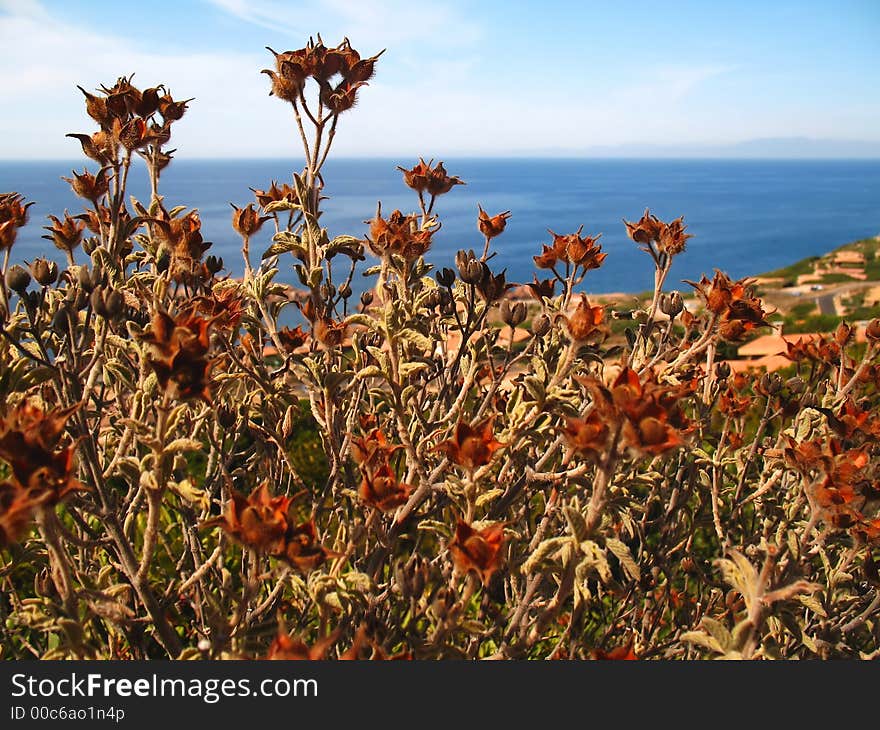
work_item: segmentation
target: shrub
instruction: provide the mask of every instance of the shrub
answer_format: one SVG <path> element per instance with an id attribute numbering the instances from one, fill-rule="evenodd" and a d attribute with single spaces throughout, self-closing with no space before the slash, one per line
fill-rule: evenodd
<path id="1" fill-rule="evenodd" d="M 375 70 L 379 56 L 364 58 L 346 42 L 329 49 L 319 39 L 296 51 L 275 54 L 271 91 L 289 107 L 303 145 L 305 167 L 286 184 L 268 183 L 231 217 L 242 242 L 244 277 L 232 279 L 201 236 L 198 213 L 160 195 L 172 132 L 188 107 L 159 88 L 139 90 L 125 77 L 85 99 L 97 132 L 73 135 L 99 169 L 70 179 L 86 211 L 50 220 L 48 238 L 65 253 L 64 268 L 39 258 L 25 268 L 9 265 L 17 230 L 27 222 L 27 205 L 17 193 L 0 197 L 0 246 L 3 250 L 0 457 L 6 465 L 0 492 L 3 657 L 189 657 L 640 658 L 873 656 L 877 651 L 876 592 L 880 578 L 870 550 L 877 538 L 878 323 L 872 324 L 870 345 L 858 360 L 846 326 L 827 338 L 789 348 L 796 377 L 732 375 L 718 352 L 766 326 L 765 312 L 749 281 L 733 281 L 720 272 L 693 284 L 701 308 L 685 310 L 681 296 L 663 292 L 670 265 L 689 239 L 683 220 L 661 221 L 648 212 L 625 227 L 654 269 L 655 289 L 632 316 L 624 347 L 606 345 L 612 313 L 590 302 L 582 286 L 606 258 L 596 234 L 555 233 L 536 255 L 533 311 L 505 296 L 512 284 L 492 264 L 510 212 L 475 211 L 476 246 L 437 271 L 425 262 L 444 201 L 462 181 L 431 161 L 400 168 L 414 195 L 414 213 L 378 209 L 367 230 L 331 239 L 321 225 L 322 169 L 336 134 Z M 288 293 L 275 277 L 290 265 L 302 287 L 296 327 L 277 324 Z M 142 157 L 153 183 L 150 201 L 128 201 L 127 172 Z M 351 276 L 364 258 L 375 285 L 354 303 Z M 272 246 L 252 252 L 252 236 L 266 224 L 275 230 Z M 529 331 L 521 347 L 509 336 L 529 318 Z"/>

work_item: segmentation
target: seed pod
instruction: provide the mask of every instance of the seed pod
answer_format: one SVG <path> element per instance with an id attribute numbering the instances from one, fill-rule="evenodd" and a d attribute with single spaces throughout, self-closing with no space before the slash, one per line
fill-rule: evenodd
<path id="1" fill-rule="evenodd" d="M 504 300 L 501 305 L 500 312 L 502 319 L 506 324 L 512 327 L 516 327 L 525 320 L 527 313 L 526 307 L 524 302 L 517 302 L 511 305 L 510 300 Z"/>
<path id="2" fill-rule="evenodd" d="M 85 291 L 90 293 L 94 287 L 93 278 L 86 265 L 79 268 L 77 275 L 77 279 L 80 286 Z"/>
<path id="3" fill-rule="evenodd" d="M 222 257 L 219 258 L 213 255 L 208 255 L 205 260 L 205 267 L 212 276 L 218 273 L 223 267 L 223 261 Z"/>
<path id="4" fill-rule="evenodd" d="M 850 340 L 854 331 L 852 326 L 843 320 L 838 326 L 834 334 L 835 341 L 841 346 L 845 346 Z"/>
<path id="5" fill-rule="evenodd" d="M 683 300 L 680 294 L 676 291 L 669 294 L 664 294 L 660 300 L 660 310 L 669 317 L 674 319 L 684 308 Z"/>
<path id="6" fill-rule="evenodd" d="M 31 265 L 31 272 L 35 280 L 42 286 L 49 286 L 57 281 L 58 275 L 58 266 L 54 261 L 50 261 L 44 258 L 37 258 Z"/>
<path id="7" fill-rule="evenodd" d="M 718 380 L 723 380 L 729 377 L 731 373 L 731 369 L 729 364 L 725 362 L 721 362 L 716 365 L 715 370 L 715 375 Z"/>
<path id="8" fill-rule="evenodd" d="M 27 270 L 18 265 L 14 265 L 6 272 L 6 284 L 11 290 L 15 291 L 22 297 L 31 281 L 31 277 Z"/>
<path id="9" fill-rule="evenodd" d="M 533 334 L 538 337 L 542 337 L 550 331 L 551 327 L 551 323 L 550 319 L 547 315 L 542 313 L 533 320 L 532 327 Z"/>
<path id="10" fill-rule="evenodd" d="M 865 335 L 867 339 L 874 341 L 880 340 L 880 318 L 875 318 L 868 323 L 865 330 Z"/>
<path id="11" fill-rule="evenodd" d="M 360 295 L 360 299 L 361 303 L 364 307 L 368 307 L 373 302 L 374 296 L 372 291 L 366 290 Z"/>
<path id="12" fill-rule="evenodd" d="M 443 269 L 435 274 L 435 278 L 440 286 L 448 288 L 454 284 L 455 278 L 455 273 L 452 269 L 444 267 Z"/>
<path id="13" fill-rule="evenodd" d="M 218 422 L 222 428 L 228 430 L 234 427 L 236 420 L 236 412 L 221 406 L 217 410 L 217 416 Z"/>
<path id="14" fill-rule="evenodd" d="M 96 314 L 107 319 L 108 313 L 105 304 L 103 288 L 97 285 L 92 291 L 90 297 L 90 303 L 93 310 Z"/>
<path id="15" fill-rule="evenodd" d="M 352 294 L 352 288 L 347 282 L 339 287 L 338 292 L 339 296 L 343 299 L 348 299 Z"/>
<path id="16" fill-rule="evenodd" d="M 107 311 L 107 316 L 110 318 L 116 318 L 121 314 L 124 306 L 124 298 L 122 294 L 115 290 L 109 290 L 104 297 L 104 305 Z"/>

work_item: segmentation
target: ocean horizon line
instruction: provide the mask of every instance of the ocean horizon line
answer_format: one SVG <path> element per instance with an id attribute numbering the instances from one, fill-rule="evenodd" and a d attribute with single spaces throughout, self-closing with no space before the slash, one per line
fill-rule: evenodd
<path id="1" fill-rule="evenodd" d="M 436 160 L 477 161 L 543 161 L 566 162 L 593 161 L 610 162 L 614 161 L 675 163 L 680 162 L 773 163 L 841 163 L 880 163 L 880 156 L 835 157 L 827 156 L 800 157 L 788 156 L 664 156 L 618 155 L 542 155 L 448 154 L 432 157 Z M 283 156 L 263 156 L 233 157 L 189 155 L 173 159 L 173 164 L 200 162 L 234 163 L 239 162 L 270 162 L 301 161 L 303 158 Z M 398 161 L 407 159 L 429 158 L 424 154 L 402 154 L 398 155 L 340 155 L 328 160 L 328 165 L 337 162 L 357 162 Z M 81 157 L 30 157 L 0 158 L 0 164 L 52 163 L 77 164 L 91 164 L 91 160 Z"/>

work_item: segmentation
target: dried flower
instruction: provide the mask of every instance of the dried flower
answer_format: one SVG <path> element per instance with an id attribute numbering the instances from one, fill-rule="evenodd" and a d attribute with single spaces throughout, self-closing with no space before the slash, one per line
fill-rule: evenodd
<path id="1" fill-rule="evenodd" d="M 283 200 L 292 202 L 295 198 L 295 192 L 289 184 L 284 184 L 280 186 L 273 180 L 267 190 L 259 190 L 250 188 L 253 192 L 258 205 L 264 209 L 273 202 L 279 202 Z"/>
<path id="2" fill-rule="evenodd" d="M 153 239 L 158 249 L 166 249 L 171 254 L 170 271 L 171 277 L 176 281 L 184 283 L 200 277 L 202 273 L 201 258 L 212 244 L 203 240 L 201 232 L 201 221 L 197 210 L 193 210 L 186 214 L 173 217 L 160 205 L 159 215 L 149 219 Z"/>
<path id="3" fill-rule="evenodd" d="M 13 409 L 0 424 L 0 457 L 10 465 L 15 482 L 42 503 L 56 504 L 71 492 L 83 488 L 75 476 L 73 445 L 59 447 L 68 420 L 77 409 L 78 405 L 63 409 L 44 410 L 25 402 Z"/>
<path id="4" fill-rule="evenodd" d="M 555 279 L 550 279 L 538 280 L 536 276 L 533 275 L 533 281 L 525 284 L 535 298 L 541 300 L 545 298 L 550 299 L 554 296 L 555 286 Z"/>
<path id="5" fill-rule="evenodd" d="M 500 524 L 493 524 L 478 530 L 460 519 L 456 526 L 455 536 L 448 546 L 457 570 L 463 573 L 475 572 L 485 586 L 488 583 L 493 573 L 500 568 L 505 541 L 504 536 L 504 526 Z"/>
<path id="6" fill-rule="evenodd" d="M 284 496 L 270 497 L 268 483 L 264 482 L 247 497 L 233 489 L 222 518 L 212 524 L 220 524 L 228 535 L 242 544 L 261 552 L 276 555 L 283 554 L 285 547 L 285 537 L 289 526 L 288 515 L 291 499 Z"/>
<path id="7" fill-rule="evenodd" d="M 506 445 L 495 439 L 493 431 L 494 418 L 489 418 L 472 427 L 464 421 L 459 421 L 456 427 L 454 437 L 441 442 L 434 448 L 444 451 L 447 457 L 455 464 L 471 471 L 490 462 L 495 451 Z"/>
<path id="8" fill-rule="evenodd" d="M 249 238 L 257 233 L 265 222 L 271 219 L 271 216 L 266 216 L 260 217 L 254 209 L 253 204 L 249 204 L 243 208 L 239 208 L 230 202 L 233 209 L 232 221 L 232 225 L 235 231 L 245 239 Z"/>
<path id="9" fill-rule="evenodd" d="M 408 500 L 411 490 L 409 485 L 399 482 L 397 477 L 387 460 L 374 470 L 368 467 L 362 470 L 362 479 L 359 491 L 360 498 L 367 504 L 383 512 L 388 512 L 402 505 Z"/>
<path id="10" fill-rule="evenodd" d="M 607 447 L 609 436 L 609 425 L 601 408 L 594 408 L 587 417 L 582 419 L 576 418 L 566 418 L 563 433 L 569 446 L 576 452 L 597 459 Z"/>
<path id="11" fill-rule="evenodd" d="M 207 356 L 210 345 L 209 336 L 210 321 L 192 313 L 183 312 L 173 319 L 167 312 L 157 310 L 153 316 L 150 327 L 140 338 L 145 345 L 147 361 L 154 372 L 160 385 L 171 397 L 183 400 L 198 398 L 210 402 L 208 378 L 212 362 Z"/>
<path id="12" fill-rule="evenodd" d="M 496 215 L 491 217 L 483 210 L 481 206 L 478 206 L 479 210 L 478 219 L 478 228 L 483 235 L 489 240 L 498 236 L 505 230 L 507 220 L 511 217 L 511 211 L 505 211 Z"/>
<path id="13" fill-rule="evenodd" d="M 72 217 L 65 211 L 64 220 L 59 220 L 56 216 L 52 215 L 48 216 L 54 225 L 43 228 L 51 233 L 42 237 L 53 242 L 58 249 L 70 253 L 79 246 L 82 239 L 83 231 L 85 227 L 85 223 Z"/>
<path id="14" fill-rule="evenodd" d="M 97 205 L 99 200 L 107 193 L 109 186 L 109 181 L 106 176 L 107 168 L 102 168 L 97 175 L 93 175 L 85 169 L 82 174 L 72 171 L 73 178 L 62 177 L 62 179 L 69 183 L 74 192 L 77 196 L 90 201 Z"/>
<path id="15" fill-rule="evenodd" d="M 646 209 L 641 219 L 635 223 L 624 220 L 628 236 L 637 243 L 641 244 L 641 248 L 656 257 L 657 252 L 670 257 L 684 251 L 687 239 L 691 238 L 692 234 L 685 233 L 686 227 L 683 222 L 683 217 L 679 217 L 668 224 L 660 220 Z"/>
<path id="16" fill-rule="evenodd" d="M 563 318 L 571 338 L 576 342 L 585 342 L 598 332 L 603 332 L 602 325 L 605 314 L 605 308 L 601 306 L 591 306 L 585 294 L 581 294 L 580 303 L 571 315 Z"/>
<path id="17" fill-rule="evenodd" d="M 299 637 L 280 632 L 270 646 L 265 659 L 270 660 L 307 660 L 315 661 L 325 659 L 328 651 L 338 638 L 338 632 L 334 632 L 318 640 L 310 647 Z"/>
<path id="18" fill-rule="evenodd" d="M 425 254 L 431 245 L 433 233 L 437 230 L 434 226 L 420 227 L 417 215 L 404 215 L 398 210 L 394 210 L 388 219 L 382 218 L 380 204 L 375 218 L 367 221 L 370 227 L 366 242 L 370 251 L 380 258 L 393 253 L 401 256 L 406 260 L 411 261 Z"/>
<path id="19" fill-rule="evenodd" d="M 648 245 L 659 242 L 659 240 L 663 225 L 660 220 L 646 209 L 642 217 L 639 221 L 634 223 L 624 220 L 624 224 L 626 228 L 628 236 L 637 243 Z"/>
<path id="20" fill-rule="evenodd" d="M 49 493 L 23 487 L 14 481 L 2 481 L 0 485 L 0 547 L 5 547 L 20 540 L 33 518 L 35 510 L 47 501 Z"/>

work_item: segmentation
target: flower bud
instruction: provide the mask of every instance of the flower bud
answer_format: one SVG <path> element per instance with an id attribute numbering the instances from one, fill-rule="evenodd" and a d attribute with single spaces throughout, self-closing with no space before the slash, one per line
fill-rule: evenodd
<path id="1" fill-rule="evenodd" d="M 841 346 L 845 346 L 851 338 L 853 334 L 853 327 L 845 321 L 842 321 L 835 330 L 834 337 L 835 341 Z"/>
<path id="2" fill-rule="evenodd" d="M 97 286 L 92 291 L 90 297 L 90 302 L 92 309 L 97 315 L 105 318 L 108 316 L 106 307 L 105 307 L 103 287 Z"/>
<path id="3" fill-rule="evenodd" d="M 866 325 L 865 335 L 867 339 L 874 341 L 880 340 L 880 318 L 874 318 Z"/>
<path id="4" fill-rule="evenodd" d="M 462 250 L 456 254 L 456 265 L 458 269 L 460 278 L 466 283 L 473 285 L 480 283 L 484 275 L 484 266 L 476 257 L 472 250 L 466 252 Z"/>
<path id="5" fill-rule="evenodd" d="M 218 422 L 222 428 L 227 429 L 233 428 L 236 422 L 236 415 L 235 411 L 222 406 L 217 409 L 217 416 Z"/>
<path id="6" fill-rule="evenodd" d="M 513 304 L 508 300 L 505 299 L 501 304 L 500 309 L 500 314 L 503 321 L 508 325 L 515 328 L 525 320 L 527 312 L 526 307 L 524 302 L 517 302 Z"/>
<path id="7" fill-rule="evenodd" d="M 51 322 L 52 329 L 60 336 L 68 334 L 70 318 L 70 312 L 66 306 L 61 306 L 54 315 Z"/>
<path id="8" fill-rule="evenodd" d="M 726 379 L 730 376 L 731 372 L 730 365 L 726 362 L 721 362 L 716 365 L 715 370 L 715 377 L 720 380 Z"/>
<path id="9" fill-rule="evenodd" d="M 791 378 L 786 381 L 786 385 L 791 393 L 796 395 L 802 393 L 806 386 L 804 379 L 798 376 L 796 376 Z"/>
<path id="10" fill-rule="evenodd" d="M 765 373 L 761 378 L 758 385 L 758 391 L 766 395 L 775 395 L 783 388 L 783 382 L 781 377 L 776 373 Z"/>
<path id="11" fill-rule="evenodd" d="M 676 291 L 669 294 L 662 295 L 660 302 L 660 310 L 670 318 L 675 318 L 684 308 L 683 300 L 679 292 Z"/>
<path id="12" fill-rule="evenodd" d="M 551 328 L 551 323 L 550 319 L 547 315 L 542 313 L 533 320 L 532 329 L 534 335 L 538 337 L 542 337 L 548 333 Z"/>
<path id="13" fill-rule="evenodd" d="M 223 267 L 223 261 L 222 257 L 217 257 L 213 255 L 210 255 L 206 257 L 204 264 L 207 270 L 212 276 L 217 274 Z"/>
<path id="14" fill-rule="evenodd" d="M 124 297 L 119 291 L 111 290 L 104 295 L 104 305 L 107 311 L 107 317 L 114 318 L 120 315 L 124 306 Z"/>
<path id="15" fill-rule="evenodd" d="M 27 270 L 18 265 L 14 265 L 6 272 L 6 284 L 11 290 L 16 291 L 19 295 L 23 296 L 25 291 L 31 282 L 31 277 Z"/>
<path id="16" fill-rule="evenodd" d="M 58 266 L 54 261 L 50 261 L 44 258 L 37 258 L 31 265 L 31 272 L 35 280 L 42 286 L 49 286 L 57 281 L 58 275 Z"/>
<path id="17" fill-rule="evenodd" d="M 374 296 L 373 291 L 365 290 L 360 296 L 361 303 L 364 307 L 368 307 L 373 302 Z"/>
<path id="18" fill-rule="evenodd" d="M 339 287 L 338 292 L 339 296 L 343 299 L 348 299 L 352 294 L 352 288 L 348 283 L 344 283 Z"/>
<path id="19" fill-rule="evenodd" d="M 91 274 L 86 266 L 81 266 L 77 273 L 77 279 L 82 289 L 87 292 L 91 292 L 93 288 L 93 280 Z"/>
<path id="20" fill-rule="evenodd" d="M 442 290 L 438 289 L 433 289 L 425 296 L 424 303 L 427 308 L 432 309 L 440 305 L 443 301 Z"/>
<path id="21" fill-rule="evenodd" d="M 436 280 L 440 286 L 448 288 L 454 284 L 455 278 L 455 272 L 449 268 L 443 268 L 442 270 L 437 272 L 435 275 Z"/>

